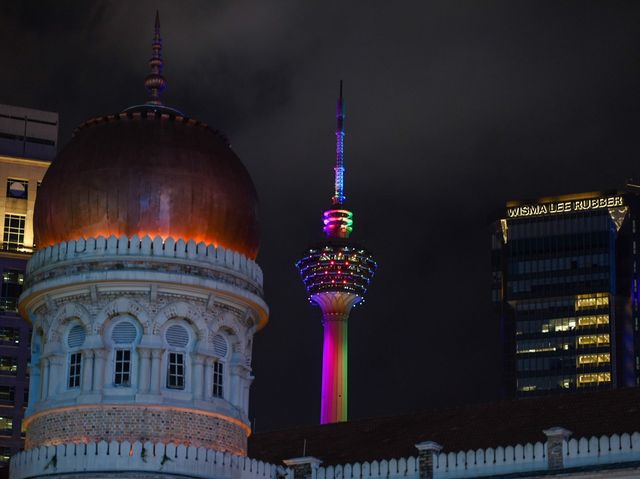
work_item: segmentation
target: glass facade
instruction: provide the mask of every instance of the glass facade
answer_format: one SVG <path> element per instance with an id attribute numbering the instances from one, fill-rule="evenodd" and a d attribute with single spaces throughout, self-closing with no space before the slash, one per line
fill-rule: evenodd
<path id="1" fill-rule="evenodd" d="M 509 396 L 525 396 L 575 390 L 629 386 L 637 384 L 637 288 L 635 250 L 635 229 L 636 195 L 627 193 L 608 197 L 575 201 L 570 197 L 561 198 L 556 203 L 535 203 L 535 207 L 508 208 L 506 218 L 496 222 L 492 242 L 492 299 L 502 327 L 505 370 L 505 393 Z M 582 205 L 595 206 L 578 208 Z"/>

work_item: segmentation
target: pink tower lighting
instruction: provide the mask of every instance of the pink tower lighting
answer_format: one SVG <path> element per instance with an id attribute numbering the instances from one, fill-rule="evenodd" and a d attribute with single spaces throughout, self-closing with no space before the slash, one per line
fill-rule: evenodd
<path id="1" fill-rule="evenodd" d="M 346 421 L 348 416 L 348 320 L 351 309 L 363 301 L 367 289 L 374 275 L 377 265 L 370 253 L 349 239 L 353 226 L 353 213 L 344 207 L 345 198 L 344 191 L 344 117 L 344 104 L 342 92 L 342 82 L 340 82 L 340 92 L 337 108 L 335 186 L 332 201 L 333 208 L 323 212 L 323 228 L 326 238 L 322 243 L 307 250 L 303 258 L 296 263 L 309 295 L 309 301 L 321 309 L 324 332 L 323 351 L 321 406 L 321 424 Z"/>

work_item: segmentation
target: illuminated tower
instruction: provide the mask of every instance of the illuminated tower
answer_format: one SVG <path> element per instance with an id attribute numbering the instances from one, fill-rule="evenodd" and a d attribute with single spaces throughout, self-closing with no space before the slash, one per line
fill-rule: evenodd
<path id="1" fill-rule="evenodd" d="M 377 266 L 371 254 L 349 239 L 353 226 L 353 213 L 345 208 L 344 181 L 344 106 L 341 81 L 339 98 L 337 104 L 335 187 L 332 203 L 333 207 L 323 213 L 324 232 L 327 238 L 321 243 L 308 249 L 303 258 L 296 263 L 309 295 L 309 301 L 321 308 L 324 333 L 321 405 L 321 424 L 347 421 L 348 357 L 348 320 L 351 308 L 364 301 L 364 296 Z"/>

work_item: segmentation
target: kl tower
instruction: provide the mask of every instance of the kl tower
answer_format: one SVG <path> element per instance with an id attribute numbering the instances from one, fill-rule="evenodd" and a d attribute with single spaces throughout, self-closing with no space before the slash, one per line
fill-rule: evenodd
<path id="1" fill-rule="evenodd" d="M 321 424 L 347 421 L 348 379 L 348 320 L 351 309 L 356 305 L 363 302 L 365 293 L 374 275 L 377 265 L 370 253 L 349 239 L 353 226 L 353 213 L 345 207 L 344 180 L 344 117 L 344 105 L 342 93 L 342 82 L 340 82 L 340 93 L 337 104 L 335 187 L 332 199 L 332 207 L 323 213 L 324 233 L 326 237 L 323 242 L 308 249 L 303 258 L 296 263 L 309 295 L 309 301 L 321 309 L 324 332 L 322 374 L 321 411 Z"/>

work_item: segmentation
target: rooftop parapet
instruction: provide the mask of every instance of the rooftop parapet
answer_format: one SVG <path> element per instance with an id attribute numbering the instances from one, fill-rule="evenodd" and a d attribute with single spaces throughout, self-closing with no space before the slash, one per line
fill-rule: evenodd
<path id="1" fill-rule="evenodd" d="M 85 261 L 103 261 L 109 259 L 121 259 L 135 257 L 144 257 L 149 259 L 176 260 L 223 269 L 249 279 L 261 290 L 263 283 L 263 272 L 256 262 L 234 251 L 203 242 L 197 243 L 192 240 L 187 242 L 169 237 L 164 240 L 158 236 L 152 239 L 148 235 L 141 238 L 135 235 L 129 238 L 125 236 L 118 237 L 112 236 L 106 238 L 100 235 L 96 238 L 83 238 L 64 242 L 38 250 L 29 261 L 27 267 L 28 278 L 26 287 L 33 283 L 38 276 L 54 266 L 58 266 L 62 263 L 80 260 Z"/>
<path id="2" fill-rule="evenodd" d="M 281 466 L 266 463 L 245 457 L 203 448 L 188 447 L 173 444 L 129 442 L 114 442 L 66 444 L 37 448 L 20 452 L 11 458 L 10 479 L 21 479 L 49 475 L 87 473 L 106 473 L 117 471 L 172 474 L 203 479 L 292 479 L 291 471 Z"/>

